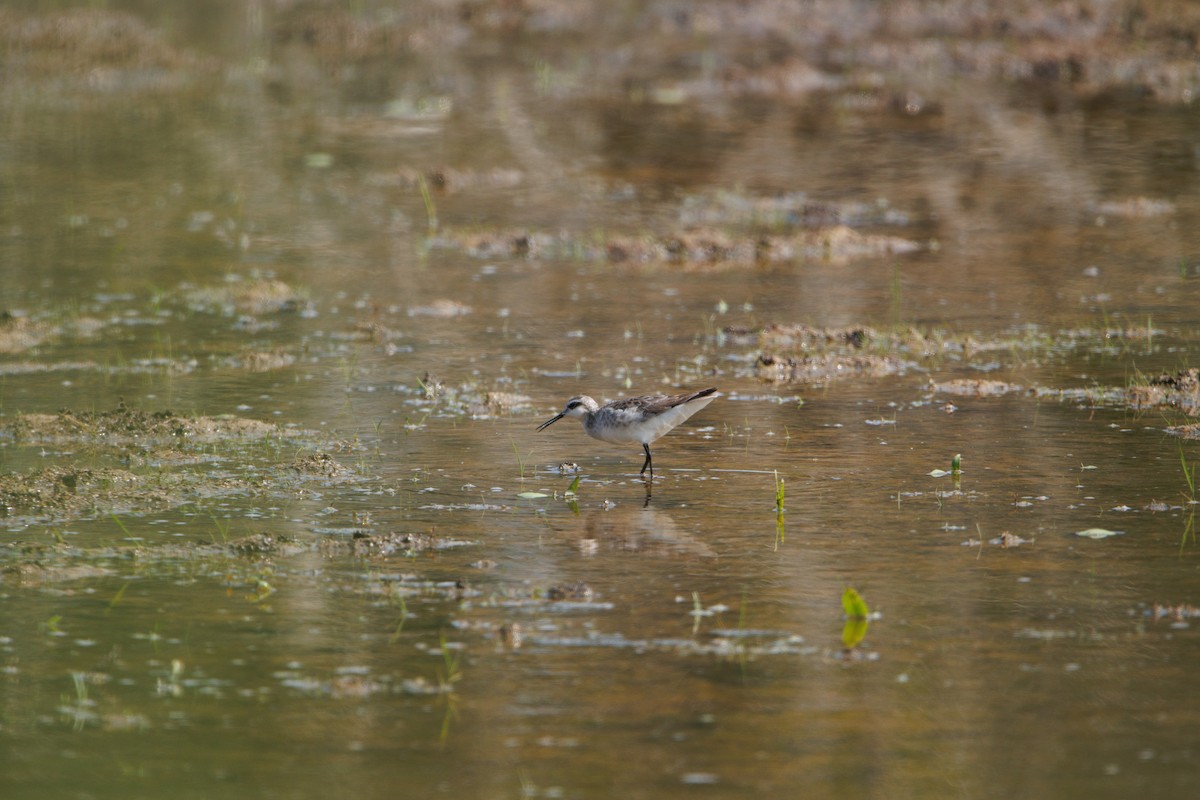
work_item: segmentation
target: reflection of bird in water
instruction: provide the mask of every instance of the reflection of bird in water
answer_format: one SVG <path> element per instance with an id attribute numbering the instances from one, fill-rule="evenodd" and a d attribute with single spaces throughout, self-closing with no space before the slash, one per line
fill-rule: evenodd
<path id="1" fill-rule="evenodd" d="M 569 417 L 580 419 L 587 434 L 597 439 L 614 444 L 641 443 L 646 457 L 639 474 L 644 474 L 649 467 L 651 480 L 653 472 L 650 444 L 663 436 L 716 398 L 716 388 L 708 388 L 696 392 L 673 395 L 656 394 L 626 398 L 600 406 L 593 398 L 583 395 L 571 398 L 560 413 L 540 425 L 536 430 L 540 431 L 562 418 Z"/>
<path id="2" fill-rule="evenodd" d="M 584 549 L 593 551 L 600 547 L 606 546 L 621 550 L 646 553 L 663 556 L 676 555 L 688 555 L 698 557 L 715 557 L 716 553 L 705 543 L 679 527 L 670 515 L 651 507 L 635 508 L 628 506 L 619 506 L 611 509 L 589 514 L 586 519 L 584 537 L 580 544 Z"/>

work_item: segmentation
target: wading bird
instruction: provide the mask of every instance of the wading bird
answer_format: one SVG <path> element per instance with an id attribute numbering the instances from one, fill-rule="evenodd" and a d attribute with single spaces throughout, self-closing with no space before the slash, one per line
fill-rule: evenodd
<path id="1" fill-rule="evenodd" d="M 645 460 L 639 474 L 644 474 L 648 468 L 653 479 L 652 457 L 649 445 L 664 435 L 718 397 L 716 388 L 707 388 L 696 392 L 673 395 L 658 394 L 632 397 L 611 402 L 601 406 L 591 397 L 582 395 L 571 398 L 560 413 L 543 423 L 537 428 L 539 432 L 560 419 L 567 417 L 580 419 L 587 434 L 599 440 L 615 444 L 640 443 L 645 451 Z"/>

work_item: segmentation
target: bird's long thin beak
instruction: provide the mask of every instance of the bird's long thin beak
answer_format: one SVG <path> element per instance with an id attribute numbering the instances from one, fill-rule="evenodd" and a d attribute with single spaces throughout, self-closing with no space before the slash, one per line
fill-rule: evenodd
<path id="1" fill-rule="evenodd" d="M 560 419 L 563 418 L 564 414 L 560 413 L 538 426 L 535 432 L 539 432 Z"/>

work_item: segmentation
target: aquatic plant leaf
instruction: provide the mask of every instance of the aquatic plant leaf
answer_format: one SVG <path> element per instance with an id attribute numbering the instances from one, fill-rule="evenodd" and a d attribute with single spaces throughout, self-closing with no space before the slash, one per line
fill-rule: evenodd
<path id="1" fill-rule="evenodd" d="M 951 468 L 949 471 L 941 469 L 935 469 L 928 473 L 931 476 L 936 478 L 950 476 L 956 476 L 962 473 L 961 464 L 961 454 L 955 454 L 951 461 Z"/>
<path id="2" fill-rule="evenodd" d="M 566 491 L 567 491 L 567 494 L 576 494 L 581 480 L 582 475 L 576 475 Z"/>
<path id="3" fill-rule="evenodd" d="M 549 495 L 545 493 L 533 491 L 526 491 L 518 494 L 517 496 L 524 499 L 539 499 L 548 497 Z"/>
<path id="4" fill-rule="evenodd" d="M 865 601 L 857 591 L 851 587 L 847 587 L 842 596 L 842 604 L 846 616 L 853 620 L 866 620 L 870 615 L 869 609 Z"/>
<path id="5" fill-rule="evenodd" d="M 864 639 L 868 626 L 868 620 L 864 619 L 850 619 L 845 623 L 842 634 L 842 641 L 844 646 L 847 650 L 852 649 L 858 645 Z"/>
<path id="6" fill-rule="evenodd" d="M 1124 531 L 1115 531 L 1102 528 L 1090 528 L 1085 530 L 1077 531 L 1075 535 L 1093 539 L 1102 539 L 1118 535 L 1122 535 Z"/>

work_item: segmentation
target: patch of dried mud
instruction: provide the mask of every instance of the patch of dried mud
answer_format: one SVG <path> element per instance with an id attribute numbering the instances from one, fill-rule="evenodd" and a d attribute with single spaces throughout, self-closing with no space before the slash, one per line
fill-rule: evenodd
<path id="1" fill-rule="evenodd" d="M 719 340 L 726 345 L 761 348 L 753 357 L 753 374 L 764 382 L 821 385 L 840 378 L 876 378 L 902 374 L 915 369 L 935 369 L 947 363 L 967 367 L 972 356 L 983 353 L 994 359 L 996 352 L 1068 352 L 1079 349 L 1092 350 L 1110 346 L 1113 339 L 1140 340 L 1162 334 L 1145 328 L 1065 331 L 1055 336 L 1031 331 L 990 340 L 974 335 L 954 336 L 944 332 L 924 333 L 915 329 L 885 332 L 865 326 L 821 328 L 799 324 L 770 324 L 755 328 L 727 327 L 721 331 Z M 978 398 L 1018 394 L 1093 404 L 1126 407 L 1136 410 L 1173 408 L 1191 416 L 1200 415 L 1200 369 L 1192 368 L 1151 376 L 1126 386 L 1046 387 L 972 376 L 940 380 L 929 379 L 929 393 Z M 1190 429 L 1186 426 L 1169 429 L 1180 435 L 1189 435 Z"/>
<path id="2" fill-rule="evenodd" d="M 783 0 L 655 2 L 614 15 L 608 2 L 568 3 L 561 0 L 476 0 L 460 3 L 418 2 L 349 8 L 330 2 L 279 3 L 264 14 L 264 39 L 283 54 L 306 54 L 331 72 L 358 64 L 435 61 L 451 73 L 455 57 L 466 63 L 478 53 L 512 45 L 514 38 L 538 44 L 539 61 L 556 79 L 546 90 L 583 96 L 639 95 L 677 103 L 752 96 L 795 98 L 820 93 L 841 93 L 860 107 L 873 99 L 879 109 L 902 114 L 938 113 L 939 99 L 923 97 L 932 80 L 1036 81 L 1090 98 L 1112 92 L 1136 93 L 1166 103 L 1192 103 L 1200 83 L 1196 66 L 1200 8 L 1185 0 L 974 3 L 906 0 L 884 3 L 824 0 L 802 3 Z M 196 55 L 173 47 L 135 14 L 99 9 L 78 9 L 45 13 L 0 11 L 0 67 L 6 74 L 39 77 L 75 76 L 85 86 L 135 86 L 181 76 L 208 64 Z M 706 69 L 680 70 L 702 47 Z M 588 64 L 587 76 L 578 75 L 579 64 Z"/>
<path id="3" fill-rule="evenodd" d="M 996 380 L 965 378 L 930 383 L 930 392 L 964 397 L 991 397 L 1012 394 L 1028 394 L 1043 398 L 1097 405 L 1124 407 L 1137 411 L 1160 409 L 1174 409 L 1191 416 L 1200 415 L 1200 379 L 1196 368 L 1150 377 L 1146 382 L 1125 387 L 1103 386 L 1075 388 L 1060 388 L 1040 386 L 1025 386 Z M 1187 438 L 1194 438 L 1198 425 L 1184 425 L 1165 428 L 1168 432 Z"/>
<path id="4" fill-rule="evenodd" d="M 132 13 L 93 8 L 31 13 L 0 9 L 0 68 L 10 79 L 10 87 L 14 77 L 36 80 L 75 81 L 81 89 L 109 91 L 121 89 L 178 88 L 179 80 L 202 68 L 211 69 L 211 64 L 194 55 L 172 47 L 161 35 Z"/>
<path id="5" fill-rule="evenodd" d="M 359 534 L 346 538 L 337 538 L 327 537 L 320 539 L 317 546 L 323 554 L 331 556 L 350 555 L 363 558 L 398 556 L 410 556 L 420 552 L 445 548 L 454 544 L 448 540 L 428 534 L 390 532 L 378 534 Z"/>
<path id="6" fill-rule="evenodd" d="M 178 476 L 160 471 L 153 475 L 138 475 L 127 470 L 111 468 L 92 469 L 55 466 L 20 474 L 6 474 L 0 477 L 0 517 L 22 514 L 59 518 L 124 510 L 132 506 L 146 509 L 167 507 L 184 501 Z"/>
<path id="7" fill-rule="evenodd" d="M 1200 423 L 1194 423 L 1186 425 L 1166 427 L 1165 431 L 1185 439 L 1191 439 L 1200 440 Z"/>
<path id="8" fill-rule="evenodd" d="M 913 363 L 892 356 L 869 354 L 827 354 L 807 356 L 789 356 L 761 355 L 755 364 L 757 376 L 763 381 L 820 385 L 835 380 L 852 377 L 877 378 L 904 373 Z"/>
<path id="9" fill-rule="evenodd" d="M 106 446 L 169 444 L 184 447 L 202 444 L 252 440 L 297 438 L 304 434 L 266 422 L 232 416 L 214 417 L 178 415 L 170 411 L 147 412 L 122 405 L 112 411 L 88 412 L 61 411 L 56 414 L 22 414 L 9 421 L 0 422 L 0 437 L 10 437 L 19 443 L 46 443 L 59 444 L 75 442 Z"/>
<path id="10" fill-rule="evenodd" d="M 123 573 L 134 560 L 144 567 L 157 563 L 176 562 L 220 562 L 232 559 L 247 559 L 252 563 L 269 562 L 309 553 L 319 553 L 329 558 L 346 557 L 381 559 L 392 557 L 408 558 L 425 551 L 461 546 L 462 542 L 448 540 L 428 534 L 392 533 L 341 538 L 315 536 L 308 538 L 262 533 L 219 543 L 166 543 L 159 545 L 132 544 L 116 546 L 81 547 L 60 543 L 35 543 L 20 541 L 0 543 L 0 584 L 11 583 L 26 587 L 108 577 Z"/>
<path id="11" fill-rule="evenodd" d="M 532 407 L 532 398 L 525 394 L 497 388 L 488 388 L 476 383 L 465 383 L 454 386 L 446 384 L 435 375 L 426 373 L 421 381 L 421 396 L 409 402 L 421 411 L 463 415 L 475 418 L 487 418 L 527 411 Z"/>
<path id="12" fill-rule="evenodd" d="M 861 233 L 842 224 L 820 229 L 801 231 L 786 235 L 770 234 L 747 236 L 712 229 L 683 231 L 665 235 L 626 236 L 618 235 L 590 238 L 561 233 L 514 231 L 509 232 L 443 233 L 433 244 L 463 251 L 476 258 L 503 258 L 558 259 L 641 264 L 667 263 L 687 268 L 745 266 L 757 263 L 814 260 L 839 262 L 855 258 L 884 256 L 915 251 L 921 247 L 917 242 L 894 236 Z"/>
<path id="13" fill-rule="evenodd" d="M 252 372 L 266 372 L 293 366 L 297 360 L 296 356 L 279 348 L 268 351 L 247 351 L 226 360 L 230 366 Z"/>
<path id="14" fill-rule="evenodd" d="M 1148 408 L 1169 407 L 1178 409 L 1192 416 L 1200 415 L 1200 369 L 1193 368 L 1172 373 L 1163 373 L 1149 378 L 1146 383 L 1130 386 L 1127 390 L 1130 405 L 1135 408 Z"/>
<path id="15" fill-rule="evenodd" d="M 1023 393 L 1028 390 L 1024 387 L 1019 385 L 997 380 L 969 378 L 961 378 L 938 382 L 931 382 L 930 387 L 930 392 L 968 397 L 993 397 L 1016 393 Z"/>
<path id="16" fill-rule="evenodd" d="M 290 448 L 327 446 L 338 449 L 341 443 L 321 440 L 313 433 L 240 417 L 185 417 L 168 411 L 148 412 L 122 406 L 107 412 L 60 412 L 56 414 L 25 414 L 0 423 L 0 438 L 10 438 L 16 445 L 52 445 L 59 448 L 84 448 L 95 459 L 119 462 L 123 466 L 60 464 L 26 472 L 0 475 L 0 518 L 15 527 L 46 521 L 168 508 L 203 499 L 240 494 L 294 493 L 297 480 L 357 481 L 357 473 L 343 466 L 320 448 L 286 462 L 277 462 L 277 448 L 264 445 L 286 443 Z M 219 456 L 220 451 L 240 451 L 238 463 L 261 462 L 256 469 L 245 474 L 230 470 L 226 459 Z"/>
<path id="17" fill-rule="evenodd" d="M 926 338 L 914 332 L 903 336 L 884 336 L 870 327 L 820 328 L 804 325 L 785 325 L 774 324 L 755 329 L 728 326 L 721 332 L 722 340 L 738 345 L 759 345 L 762 349 L 754 359 L 754 376 L 767 382 L 819 385 L 846 378 L 875 378 L 904 373 L 917 365 L 905 351 L 922 353 L 927 349 Z"/>
<path id="18" fill-rule="evenodd" d="M 291 469 L 298 474 L 312 475 L 330 478 L 347 475 L 350 471 L 342 465 L 328 453 L 322 452 L 304 454 L 291 463 Z"/>
<path id="19" fill-rule="evenodd" d="M 542 43 L 547 66 L 557 75 L 573 75 L 572 64 L 588 63 L 587 79 L 559 80 L 577 93 L 605 95 L 638 91 L 662 101 L 684 102 L 748 96 L 791 98 L 819 93 L 842 92 L 860 105 L 874 93 L 879 107 L 905 114 L 937 112 L 938 105 L 910 87 L 928 85 L 930 76 L 952 76 L 952 80 L 1038 81 L 1091 97 L 1114 91 L 1134 92 L 1168 103 L 1191 103 L 1197 90 L 1196 44 L 1200 39 L 1200 8 L 1186 0 L 1043 2 L 978 3 L 905 0 L 885 3 L 821 0 L 799 4 L 785 0 L 655 2 L 615 16 L 607 3 L 566 3 L 559 0 L 476 0 L 455 4 L 414 2 L 400 8 L 357 13 L 322 3 L 295 3 L 270 19 L 275 44 L 307 50 L 323 62 L 352 63 L 467 55 L 480 48 L 501 46 L 517 36 Z M 707 69 L 689 72 L 679 70 L 703 46 Z"/>
<path id="20" fill-rule="evenodd" d="M 221 285 L 186 289 L 183 294 L 184 301 L 193 308 L 219 313 L 238 313 L 254 315 L 273 313 L 302 311 L 309 306 L 309 299 L 306 293 L 280 280 L 265 279 L 233 280 Z"/>
<path id="21" fill-rule="evenodd" d="M 54 327 L 47 322 L 34 320 L 21 316 L 15 316 L 8 312 L 2 312 L 0 316 L 0 353 L 16 353 L 26 351 L 43 343 L 55 333 Z"/>
<path id="22" fill-rule="evenodd" d="M 452 195 L 465 190 L 511 189 L 520 185 L 525 181 L 525 173 L 521 170 L 497 167 L 485 170 L 442 166 L 421 171 L 408 167 L 401 167 L 393 172 L 375 176 L 368 181 L 374 186 L 394 186 L 407 189 L 419 189 L 422 182 L 428 187 L 441 193 Z"/>

